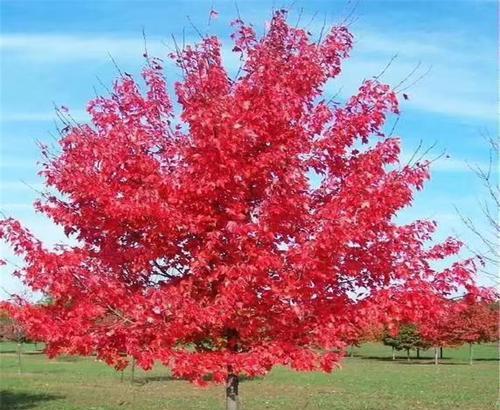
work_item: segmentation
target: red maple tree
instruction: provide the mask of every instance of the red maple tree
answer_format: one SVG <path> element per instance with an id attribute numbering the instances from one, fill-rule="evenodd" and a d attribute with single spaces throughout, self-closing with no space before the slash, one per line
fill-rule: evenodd
<path id="1" fill-rule="evenodd" d="M 478 302 L 480 303 L 468 304 L 465 305 L 458 316 L 453 319 L 450 327 L 454 334 L 456 339 L 470 344 L 494 342 L 499 339 L 499 332 L 498 322 L 499 316 L 498 303 L 492 303 Z"/>
<path id="2" fill-rule="evenodd" d="M 434 346 L 457 346 L 467 343 L 469 346 L 469 361 L 472 365 L 473 356 L 472 351 L 472 344 L 496 342 L 499 338 L 498 319 L 498 304 L 492 301 L 494 298 L 476 300 L 469 298 L 465 298 L 460 300 L 447 302 L 448 307 L 443 312 L 437 322 L 433 323 L 427 323 L 423 328 L 425 337 L 432 342 Z"/>
<path id="3" fill-rule="evenodd" d="M 20 343 L 26 340 L 26 336 L 21 325 L 14 320 L 9 313 L 9 309 L 5 309 L 0 305 L 0 341 L 12 341 Z"/>
<path id="4" fill-rule="evenodd" d="M 435 301 L 441 306 L 436 314 L 422 317 L 417 324 L 419 332 L 422 338 L 428 345 L 434 349 L 434 364 L 439 365 L 439 352 L 443 353 L 443 348 L 448 347 L 457 347 L 464 343 L 453 335 L 451 327 L 453 319 L 458 317 L 463 308 L 464 303 L 456 300 L 443 298 L 444 299 Z"/>
<path id="5" fill-rule="evenodd" d="M 465 343 L 469 344 L 469 358 L 472 365 L 472 345 L 476 343 L 483 343 L 494 342 L 498 340 L 498 308 L 497 295 L 490 290 L 474 296 L 470 294 L 463 298 L 455 299 L 441 299 L 441 306 L 437 313 L 432 316 L 422 317 L 417 325 L 422 338 L 435 349 L 435 364 L 438 364 L 438 349 L 445 347 L 457 347 Z"/>
<path id="6" fill-rule="evenodd" d="M 461 244 L 453 239 L 428 247 L 437 223 L 424 220 L 401 226 L 393 220 L 398 211 L 410 205 L 414 194 L 429 176 L 427 163 L 399 166 L 400 139 L 384 135 L 383 127 L 388 114 L 399 114 L 396 92 L 374 79 L 363 82 L 358 93 L 343 104 L 322 100 L 325 83 L 339 74 L 353 43 L 347 27 L 334 27 L 317 42 L 306 30 L 287 25 L 284 12 L 277 12 L 265 34 L 258 37 L 252 27 L 236 19 L 233 51 L 242 57 L 241 76 L 232 80 L 222 66 L 220 41 L 212 36 L 173 54 L 185 78 L 174 85 L 179 110 L 169 98 L 160 59 L 149 58 L 143 74 L 145 93 L 131 76 L 124 74 L 116 83 L 110 96 L 96 98 L 87 105 L 92 123 L 67 125 L 60 139 L 61 152 L 53 156 L 45 150 L 42 174 L 51 191 L 34 205 L 78 241 L 78 245 L 48 249 L 15 219 L 1 221 L 1 235 L 27 263 L 18 273 L 28 287 L 50 296 L 53 303 L 44 307 L 25 304 L 14 313 L 27 330 L 46 342 L 48 354 L 94 354 L 119 369 L 127 365 L 123 352 L 135 358 L 139 366 L 149 370 L 156 359 L 169 366 L 175 376 L 202 383 L 207 375 L 217 382 L 227 381 L 229 401 L 236 401 L 238 375 L 263 375 L 276 365 L 290 365 L 293 369 L 331 371 L 341 358 L 346 346 L 355 342 L 367 329 L 403 320 L 414 321 L 420 314 L 437 311 L 435 300 L 463 288 L 473 289 L 473 260 L 461 261 L 444 270 L 433 269 L 432 262 L 457 253 Z"/>

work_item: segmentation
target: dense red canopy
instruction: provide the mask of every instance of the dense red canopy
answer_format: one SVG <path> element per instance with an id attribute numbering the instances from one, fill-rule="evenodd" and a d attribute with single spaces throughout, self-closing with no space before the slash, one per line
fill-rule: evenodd
<path id="1" fill-rule="evenodd" d="M 437 224 L 426 220 L 398 226 L 395 213 L 411 204 L 415 188 L 420 190 L 428 176 L 427 164 L 399 165 L 400 139 L 383 134 L 386 116 L 399 113 L 396 93 L 375 79 L 364 82 L 357 93 L 342 105 L 322 100 L 324 83 L 340 74 L 341 62 L 351 51 L 352 37 L 346 27 L 334 27 L 317 42 L 305 30 L 288 25 L 283 13 L 278 12 L 264 36 L 258 38 L 251 26 L 235 21 L 234 50 L 243 62 L 240 78 L 230 79 L 221 62 L 221 41 L 212 36 L 174 56 L 185 78 L 175 85 L 180 114 L 176 115 L 167 91 L 160 60 L 150 58 L 143 73 L 146 91 L 128 74 L 119 78 L 111 96 L 95 98 L 87 107 L 93 122 L 66 127 L 60 141 L 61 153 L 47 157 L 42 172 L 48 186 L 60 194 L 47 196 L 35 205 L 79 241 L 77 246 L 61 246 L 50 251 L 12 218 L 1 222 L 1 234 L 27 262 L 19 274 L 29 287 L 50 296 L 53 304 L 23 307 L 14 313 L 30 332 L 47 342 L 48 353 L 90 354 L 94 352 L 111 365 L 124 366 L 123 352 L 133 356 L 147 370 L 157 359 L 170 366 L 175 375 L 199 382 L 208 374 L 222 382 L 228 372 L 262 375 L 277 364 L 289 364 L 298 370 L 331 369 L 348 343 L 354 342 L 367 327 L 404 320 L 411 321 L 438 308 L 434 301 L 464 286 L 472 291 L 473 262 L 468 259 L 440 272 L 431 263 L 458 252 L 461 244 L 452 239 L 436 246 L 426 247 Z"/>
<path id="2" fill-rule="evenodd" d="M 466 343 L 484 343 L 497 341 L 499 337 L 498 330 L 498 307 L 497 303 L 492 303 L 490 298 L 476 300 L 469 298 L 465 298 L 461 300 L 453 300 L 443 301 L 444 305 L 439 315 L 431 320 L 425 320 L 419 325 L 423 337 L 435 346 L 454 346 Z"/>

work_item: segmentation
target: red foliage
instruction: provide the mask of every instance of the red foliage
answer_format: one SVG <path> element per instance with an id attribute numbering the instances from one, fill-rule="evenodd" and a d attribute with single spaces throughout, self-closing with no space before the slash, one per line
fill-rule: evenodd
<path id="1" fill-rule="evenodd" d="M 433 321 L 425 321 L 420 326 L 423 337 L 435 346 L 454 346 L 466 343 L 472 343 L 494 342 L 499 339 L 498 328 L 498 321 L 499 315 L 497 303 L 493 303 L 489 298 L 477 300 L 469 298 L 456 301 L 444 301 L 445 306 L 437 319 Z"/>
<path id="2" fill-rule="evenodd" d="M 9 341 L 22 342 L 26 340 L 26 335 L 23 328 L 21 324 L 13 318 L 10 313 L 8 308 L 6 308 L 5 304 L 0 303 L 0 341 Z"/>
<path id="3" fill-rule="evenodd" d="M 434 302 L 464 286 L 473 289 L 473 261 L 462 261 L 443 271 L 434 270 L 431 262 L 459 252 L 460 244 L 452 239 L 430 249 L 425 248 L 437 224 L 421 220 L 401 227 L 394 222 L 395 213 L 411 204 L 414 191 L 429 177 L 427 164 L 399 166 L 400 140 L 383 134 L 386 116 L 399 113 L 397 97 L 390 87 L 370 79 L 342 106 L 321 100 L 325 83 L 340 73 L 342 60 L 348 56 L 353 40 L 346 27 L 333 27 L 319 44 L 304 30 L 291 27 L 279 11 L 262 39 L 242 21 L 235 21 L 234 50 L 244 61 L 241 77 L 231 80 L 222 65 L 219 40 L 212 36 L 174 56 L 185 78 L 174 85 L 181 112 L 177 117 L 167 91 L 160 60 L 150 59 L 143 75 L 148 90 L 143 94 L 133 77 L 126 75 L 116 82 L 112 96 L 96 98 L 87 105 L 93 122 L 67 128 L 60 141 L 61 153 L 46 159 L 42 173 L 48 186 L 58 191 L 35 205 L 79 241 L 77 247 L 61 246 L 51 251 L 12 218 L 1 222 L 1 235 L 27 263 L 18 274 L 30 288 L 51 296 L 53 303 L 46 306 L 23 305 L 15 314 L 31 333 L 46 341 L 48 353 L 93 354 L 119 369 L 127 365 L 122 353 L 134 356 L 144 369 L 150 369 L 156 359 L 171 367 L 174 375 L 198 382 L 210 373 L 216 382 L 224 381 L 228 372 L 263 375 L 275 365 L 284 364 L 299 370 L 332 370 L 344 348 L 367 330 L 401 321 L 415 321 L 425 312 L 437 314 L 440 306 Z"/>

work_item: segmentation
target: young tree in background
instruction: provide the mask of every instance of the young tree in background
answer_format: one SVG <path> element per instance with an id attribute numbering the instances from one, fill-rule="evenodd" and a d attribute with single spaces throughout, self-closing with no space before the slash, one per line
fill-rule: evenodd
<path id="1" fill-rule="evenodd" d="M 51 297 L 53 303 L 46 306 L 23 305 L 12 312 L 28 331 L 46 341 L 48 354 L 94 354 L 120 370 L 127 365 L 124 352 L 146 370 L 157 360 L 170 367 L 174 376 L 203 384 L 206 377 L 227 384 L 227 408 L 237 408 L 239 375 L 265 375 L 274 365 L 288 365 L 299 371 L 322 370 L 328 372 L 341 360 L 342 352 L 369 327 L 416 321 L 423 315 L 439 314 L 435 300 L 463 288 L 474 289 L 472 260 L 461 261 L 444 270 L 434 270 L 432 262 L 457 253 L 461 244 L 453 239 L 428 247 L 437 223 L 421 220 L 403 226 L 395 223 L 396 212 L 410 205 L 414 194 L 429 176 L 427 163 L 399 166 L 400 139 L 383 134 L 386 116 L 400 113 L 395 91 L 374 79 L 365 81 L 357 93 L 343 104 L 327 102 L 322 96 L 325 83 L 339 74 L 342 60 L 349 55 L 353 39 L 346 27 L 334 27 L 316 41 L 306 30 L 287 25 L 284 11 L 276 13 L 263 37 L 258 37 L 252 27 L 236 20 L 233 51 L 242 58 L 241 76 L 231 79 L 222 66 L 220 40 L 211 36 L 174 54 L 185 79 L 175 85 L 180 114 L 176 115 L 167 91 L 160 59 L 149 58 L 143 74 L 146 92 L 126 73 L 116 83 L 112 94 L 89 102 L 90 124 L 67 124 L 60 141 L 61 153 L 45 152 L 42 174 L 52 191 L 35 205 L 78 241 L 78 245 L 48 249 L 17 221 L 8 218 L 1 223 L 1 235 L 27 263 L 18 273 L 28 287 Z"/>
<path id="2" fill-rule="evenodd" d="M 27 336 L 21 323 L 12 317 L 8 309 L 0 307 L 0 341 L 5 341 L 16 342 L 16 350 L 18 369 L 18 373 L 21 374 L 22 372 L 22 358 L 23 344 L 28 342 Z"/>
<path id="3" fill-rule="evenodd" d="M 407 360 L 410 361 L 410 350 L 417 350 L 417 355 L 420 349 L 427 349 L 430 345 L 421 335 L 418 328 L 415 324 L 403 324 L 398 330 L 397 334 L 393 334 L 386 332 L 382 340 L 385 345 L 393 347 L 393 360 L 395 360 L 395 350 L 405 350 L 407 354 Z"/>
<path id="4" fill-rule="evenodd" d="M 499 330 L 498 326 L 499 312 L 497 303 L 488 303 L 484 302 L 468 303 L 465 301 L 461 301 L 459 308 L 455 310 L 454 314 L 449 317 L 445 331 L 454 342 L 458 344 L 467 343 L 469 346 L 469 364 L 473 364 L 473 344 L 496 342 L 499 338 Z"/>
<path id="5" fill-rule="evenodd" d="M 387 346 L 390 346 L 392 350 L 392 360 L 396 360 L 396 346 L 398 346 L 398 341 L 397 334 L 394 335 L 387 331 L 385 331 L 385 333 L 382 339 L 382 343 Z"/>
<path id="6" fill-rule="evenodd" d="M 456 315 L 460 307 L 459 303 L 456 300 L 444 298 L 441 300 L 435 302 L 440 304 L 439 315 L 423 317 L 417 324 L 423 339 L 428 342 L 429 346 L 432 346 L 434 350 L 434 364 L 439 365 L 439 358 L 443 358 L 441 353 L 444 347 L 455 347 L 460 345 L 463 343 L 453 337 L 450 331 L 450 319 Z"/>
<path id="7" fill-rule="evenodd" d="M 385 335 L 384 326 L 379 323 L 372 326 L 368 327 L 364 329 L 359 329 L 359 331 L 355 338 L 351 342 L 350 340 L 349 356 L 352 357 L 354 356 L 354 347 L 360 347 L 361 344 L 366 343 L 375 342 L 379 342 L 383 339 Z"/>
<path id="8" fill-rule="evenodd" d="M 470 295 L 461 299 L 445 299 L 441 302 L 443 306 L 439 315 L 431 320 L 425 318 L 417 324 L 419 328 L 423 338 L 433 346 L 435 351 L 435 364 L 438 364 L 438 350 L 448 346 L 453 347 L 459 346 L 465 343 L 469 344 L 469 360 L 472 365 L 472 346 L 474 343 L 493 342 L 498 340 L 498 312 L 497 303 L 493 303 L 494 298 L 493 294 L 486 298 L 475 298 Z"/>

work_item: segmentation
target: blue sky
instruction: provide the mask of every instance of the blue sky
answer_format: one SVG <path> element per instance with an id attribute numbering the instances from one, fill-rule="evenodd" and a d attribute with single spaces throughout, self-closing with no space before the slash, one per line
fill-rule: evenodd
<path id="1" fill-rule="evenodd" d="M 356 40 L 352 56 L 345 64 L 342 76 L 326 88 L 327 95 L 339 92 L 344 99 L 355 91 L 363 79 L 379 74 L 393 56 L 398 54 L 381 79 L 395 86 L 420 63 L 414 78 L 431 70 L 407 91 L 410 100 L 402 102 L 402 115 L 394 132 L 403 139 L 403 157 L 408 158 L 422 139 L 424 147 L 436 143 L 431 156 L 445 151 L 450 156 L 435 162 L 431 179 L 424 192 L 418 194 L 413 208 L 404 212 L 400 221 L 431 217 L 441 223 L 438 239 L 454 233 L 474 247 L 481 245 L 463 226 L 455 210 L 454 205 L 486 229 L 478 204 L 485 194 L 468 164 L 488 166 L 488 146 L 480 134 L 497 135 L 497 7 L 495 1 L 380 1 L 360 0 L 352 14 L 354 1 L 252 1 L 238 0 L 238 7 L 242 18 L 262 30 L 273 9 L 293 4 L 290 18 L 294 23 L 301 13 L 301 23 L 317 34 L 326 19 L 328 24 L 338 23 L 350 15 L 350 28 Z M 187 43 L 196 41 L 197 36 L 186 16 L 202 31 L 221 36 L 225 47 L 225 60 L 230 71 L 237 71 L 237 60 L 230 54 L 229 21 L 237 17 L 233 0 L 183 1 L 104 1 L 44 1 L 2 0 L 0 47 L 1 58 L 0 175 L 2 212 L 21 220 L 42 239 L 50 243 L 65 241 L 60 229 L 32 211 L 31 204 L 38 194 L 31 188 L 40 189 L 42 181 L 37 176 L 38 151 L 36 141 L 52 142 L 51 133 L 55 132 L 53 104 L 68 106 L 76 119 L 86 120 L 85 104 L 94 94 L 93 86 L 105 93 L 99 81 L 109 85 L 117 74 L 108 54 L 111 54 L 123 70 L 132 73 L 140 72 L 143 49 L 142 28 L 146 31 L 149 53 L 165 58 L 171 46 L 171 33 L 181 40 L 184 28 Z M 0 278 L 3 288 L 10 292 L 20 292 L 21 286 L 9 273 L 13 267 L 3 268 Z M 167 66 L 167 78 L 172 82 L 179 79 L 179 73 L 171 66 Z M 221 15 L 208 26 L 208 16 L 212 5 Z M 15 263 L 7 248 L 2 245 L 2 254 Z M 491 283 L 491 279 L 482 274 L 482 283 Z"/>

